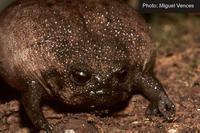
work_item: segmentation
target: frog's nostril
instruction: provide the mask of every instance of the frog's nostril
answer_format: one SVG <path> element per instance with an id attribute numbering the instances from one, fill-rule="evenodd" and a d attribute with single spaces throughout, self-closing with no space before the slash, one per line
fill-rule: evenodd
<path id="1" fill-rule="evenodd" d="M 116 77 L 118 80 L 122 82 L 123 81 L 125 81 L 128 73 L 127 69 L 123 69 L 121 70 L 116 73 Z"/>

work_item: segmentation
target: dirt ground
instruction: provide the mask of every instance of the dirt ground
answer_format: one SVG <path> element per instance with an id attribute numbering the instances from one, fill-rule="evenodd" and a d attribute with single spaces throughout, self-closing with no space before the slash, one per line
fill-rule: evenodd
<path id="1" fill-rule="evenodd" d="M 45 116 L 53 127 L 55 133 L 61 133 L 65 131 L 65 133 L 144 133 L 200 133 L 200 16 L 191 14 L 190 15 L 178 14 L 164 14 L 160 15 L 158 14 L 152 16 L 149 22 L 152 28 L 152 31 L 156 40 L 156 45 L 158 49 L 157 61 L 155 71 L 157 76 L 163 84 L 167 93 L 176 106 L 176 116 L 174 121 L 170 123 L 166 122 L 160 117 L 155 117 L 155 121 L 150 121 L 144 117 L 145 110 L 148 105 L 148 101 L 139 95 L 133 96 L 127 107 L 120 111 L 103 116 L 92 113 L 71 113 L 55 111 L 55 107 L 48 106 L 44 106 L 43 109 Z M 32 126 L 19 102 L 20 94 L 7 86 L 3 83 L 0 83 L 0 132 L 5 133 L 20 133 L 37 132 Z M 46 131 L 39 131 L 42 133 Z"/>

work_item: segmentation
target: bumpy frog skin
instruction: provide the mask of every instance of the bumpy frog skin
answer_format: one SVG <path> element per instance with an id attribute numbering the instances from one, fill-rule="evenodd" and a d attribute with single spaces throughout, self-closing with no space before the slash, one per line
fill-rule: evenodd
<path id="1" fill-rule="evenodd" d="M 21 91 L 22 97 L 22 102 L 29 117 L 35 126 L 40 129 L 44 129 L 50 132 L 52 128 L 44 117 L 40 106 L 42 98 L 51 97 L 67 105 L 77 106 L 83 108 L 105 108 L 117 105 L 121 102 L 127 100 L 136 91 L 143 95 L 151 102 L 146 111 L 146 116 L 150 118 L 158 113 L 162 114 L 168 121 L 173 120 L 175 110 L 175 106 L 169 99 L 162 87 L 161 83 L 154 77 L 153 70 L 155 62 L 155 45 L 150 33 L 148 27 L 140 16 L 129 6 L 119 0 L 40 0 L 19 0 L 0 14 L 0 72 L 2 78 L 12 86 Z"/>

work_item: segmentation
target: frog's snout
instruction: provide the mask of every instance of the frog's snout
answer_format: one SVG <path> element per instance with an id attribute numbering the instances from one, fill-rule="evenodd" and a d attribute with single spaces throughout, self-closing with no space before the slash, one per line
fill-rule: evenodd
<path id="1" fill-rule="evenodd" d="M 119 91 L 120 91 L 122 84 L 127 81 L 128 77 L 128 69 L 124 68 L 122 69 L 121 69 L 113 71 L 109 74 L 102 76 L 96 75 L 94 78 L 95 81 L 97 86 L 99 86 L 96 89 L 91 91 L 90 94 L 103 95 L 112 95 L 114 92 Z"/>
<path id="2" fill-rule="evenodd" d="M 121 68 L 123 69 L 114 70 L 109 74 L 107 74 L 103 76 L 95 76 L 95 79 L 98 85 L 102 87 L 106 87 L 107 86 L 112 87 L 119 86 L 117 85 L 121 84 L 127 80 L 128 70 L 127 68 Z"/>

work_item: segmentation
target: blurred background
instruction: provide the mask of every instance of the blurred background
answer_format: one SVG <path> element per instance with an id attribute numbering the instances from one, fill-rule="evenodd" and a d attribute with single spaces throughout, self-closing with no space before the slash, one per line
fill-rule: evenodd
<path id="1" fill-rule="evenodd" d="M 14 1 L 16 0 L 0 0 L 0 12 L 4 9 L 10 4 Z"/>

